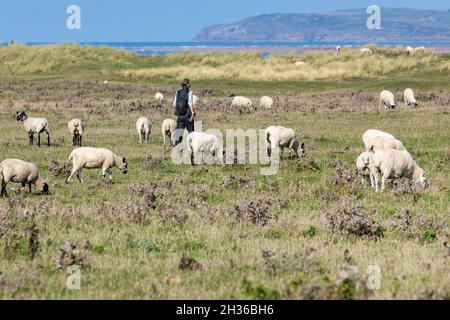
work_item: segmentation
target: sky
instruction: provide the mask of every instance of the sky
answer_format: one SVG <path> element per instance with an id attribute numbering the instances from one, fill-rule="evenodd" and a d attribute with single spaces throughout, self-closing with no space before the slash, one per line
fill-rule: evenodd
<path id="1" fill-rule="evenodd" d="M 384 7 L 401 7 L 425 9 L 448 9 L 450 4 L 449 0 L 410 0 L 406 1 L 386 0 L 318 0 L 312 1 L 292 0 L 173 0 L 72 0 L 0 0 L 0 42 L 8 42 L 12 40 L 23 43 L 28 42 L 128 42 L 151 41 L 190 41 L 200 29 L 207 26 L 235 22 L 247 17 L 261 14 L 276 13 L 311 13 L 354 8 L 364 8 L 374 4 Z M 69 30 L 65 24 L 69 16 L 66 11 L 70 5 L 78 5 L 81 11 L 81 30 Z"/>

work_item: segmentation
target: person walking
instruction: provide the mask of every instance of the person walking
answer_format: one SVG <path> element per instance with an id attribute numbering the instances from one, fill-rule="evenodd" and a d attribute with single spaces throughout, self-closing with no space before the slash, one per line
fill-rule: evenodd
<path id="1" fill-rule="evenodd" d="M 190 81 L 186 77 L 181 83 L 181 89 L 177 90 L 174 98 L 173 105 L 175 111 L 174 113 L 177 117 L 177 123 L 175 133 L 175 146 L 181 143 L 183 138 L 184 129 L 186 129 L 189 133 L 194 131 L 194 124 L 195 110 L 193 102 L 193 93 L 190 89 Z"/>

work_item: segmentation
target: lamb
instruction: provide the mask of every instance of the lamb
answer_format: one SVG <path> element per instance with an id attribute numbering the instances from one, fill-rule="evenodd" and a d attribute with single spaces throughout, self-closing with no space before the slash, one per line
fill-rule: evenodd
<path id="1" fill-rule="evenodd" d="M 200 152 L 202 153 L 202 161 L 203 161 L 205 153 L 208 155 L 211 154 L 214 159 L 218 159 L 218 157 L 223 155 L 223 146 L 219 143 L 219 139 L 214 135 L 203 132 L 196 132 L 194 131 L 189 134 L 187 138 L 188 148 L 190 154 L 191 164 L 192 166 L 196 165 L 194 159 L 196 154 Z"/>
<path id="2" fill-rule="evenodd" d="M 283 154 L 285 146 L 290 150 L 290 158 L 294 150 L 299 157 L 305 153 L 305 148 L 304 143 L 300 143 L 293 129 L 280 126 L 270 126 L 265 130 L 265 134 L 267 146 L 267 151 L 268 157 L 271 157 L 276 147 L 281 147 L 281 157 Z"/>
<path id="3" fill-rule="evenodd" d="M 136 127 L 139 137 L 141 145 L 143 142 L 144 139 L 147 144 L 148 142 L 148 138 L 151 132 L 151 129 L 152 125 L 150 120 L 146 117 L 141 117 L 137 120 L 136 125 Z"/>
<path id="4" fill-rule="evenodd" d="M 162 124 L 161 129 L 162 134 L 163 138 L 163 145 L 167 144 L 166 143 L 166 136 L 168 136 L 172 145 L 175 143 L 175 135 L 176 125 L 176 121 L 172 119 L 165 119 Z"/>
<path id="5" fill-rule="evenodd" d="M 377 151 L 372 155 L 369 166 L 371 175 L 374 177 L 375 187 L 375 191 L 378 192 L 378 183 L 380 172 L 382 177 L 381 189 L 382 193 L 385 189 L 385 183 L 388 178 L 394 179 L 404 177 L 410 179 L 415 183 L 419 183 L 422 187 L 426 187 L 426 178 L 423 170 L 406 150 L 401 151 L 392 149 L 383 149 Z"/>
<path id="6" fill-rule="evenodd" d="M 82 144 L 82 137 L 85 127 L 84 121 L 76 118 L 71 120 L 68 124 L 69 133 L 71 134 L 73 141 L 73 145 L 75 146 L 76 145 L 81 146 Z"/>
<path id="7" fill-rule="evenodd" d="M 271 109 L 274 103 L 272 98 L 268 96 L 262 96 L 260 100 L 260 107 L 268 109 Z"/>
<path id="8" fill-rule="evenodd" d="M 6 188 L 7 182 L 21 183 L 24 188 L 27 184 L 28 186 L 30 194 L 32 191 L 32 185 L 41 190 L 43 194 L 49 194 L 49 188 L 48 184 L 44 182 L 35 164 L 27 162 L 17 159 L 7 159 L 0 163 L 1 187 L 1 196 L 7 196 Z"/>
<path id="9" fill-rule="evenodd" d="M 232 106 L 243 107 L 251 107 L 252 105 L 252 101 L 248 98 L 241 96 L 235 96 L 232 101 Z"/>
<path id="10" fill-rule="evenodd" d="M 414 91 L 410 88 L 406 88 L 404 92 L 404 98 L 405 104 L 408 108 L 408 106 L 416 107 L 418 104 L 414 96 Z"/>
<path id="11" fill-rule="evenodd" d="M 107 173 L 109 176 L 109 180 L 112 181 L 112 174 L 110 169 L 114 166 L 118 168 L 125 174 L 128 172 L 128 166 L 125 158 L 120 157 L 112 152 L 111 150 L 103 148 L 79 147 L 72 151 L 68 159 L 69 161 L 73 160 L 73 167 L 70 176 L 66 180 L 67 184 L 76 172 L 78 180 L 82 183 L 84 183 L 81 176 L 83 168 L 90 169 L 97 168 L 101 168 L 103 177 L 104 179 Z"/>
<path id="12" fill-rule="evenodd" d="M 157 92 L 154 97 L 154 99 L 158 102 L 162 103 L 164 100 L 164 96 L 161 92 Z"/>
<path id="13" fill-rule="evenodd" d="M 38 118 L 28 117 L 25 112 L 21 112 L 16 112 L 16 117 L 17 121 L 22 121 L 26 131 L 28 132 L 29 138 L 29 144 L 33 146 L 34 140 L 34 134 L 37 133 L 38 135 L 38 145 L 40 148 L 40 134 L 45 131 L 47 135 L 47 143 L 50 147 L 50 142 L 49 127 L 48 122 L 46 118 Z"/>
<path id="14" fill-rule="evenodd" d="M 369 184 L 370 183 L 372 187 L 374 187 L 374 183 L 373 178 L 370 174 L 370 168 L 369 166 L 372 153 L 367 151 L 362 153 L 358 156 L 356 163 L 356 166 L 359 172 L 361 172 L 363 176 L 362 181 L 363 185 L 365 183 Z"/>
<path id="15" fill-rule="evenodd" d="M 379 108 L 381 109 L 383 104 L 385 109 L 390 109 L 388 108 L 395 109 L 396 107 L 395 97 L 394 94 L 392 92 L 385 90 L 380 93 L 380 94 Z"/>
<path id="16" fill-rule="evenodd" d="M 370 129 L 363 133 L 362 139 L 365 146 L 367 152 L 371 150 L 370 149 L 372 139 L 376 138 L 377 137 L 383 137 L 389 139 L 396 140 L 396 138 L 392 135 L 388 133 L 378 130 L 374 129 Z"/>
<path id="17" fill-rule="evenodd" d="M 396 139 L 387 138 L 385 137 L 379 136 L 370 140 L 369 147 L 369 151 L 374 152 L 375 152 L 382 149 L 391 149 L 400 150 L 398 151 L 406 150 L 403 145 L 403 144 L 400 140 Z"/>
<path id="18" fill-rule="evenodd" d="M 360 50 L 361 54 L 366 55 L 372 55 L 373 53 L 371 49 L 367 48 L 363 48 Z"/>
<path id="19" fill-rule="evenodd" d="M 414 54 L 414 48 L 410 46 L 407 46 L 405 50 L 406 54 L 410 56 Z"/>

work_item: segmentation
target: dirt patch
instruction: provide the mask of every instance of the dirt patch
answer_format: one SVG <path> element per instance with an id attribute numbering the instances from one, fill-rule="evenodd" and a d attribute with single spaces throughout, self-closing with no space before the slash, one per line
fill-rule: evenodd
<path id="1" fill-rule="evenodd" d="M 182 256 L 179 263 L 178 268 L 181 270 L 193 271 L 202 269 L 203 267 L 203 265 L 193 258 L 192 257 Z"/>

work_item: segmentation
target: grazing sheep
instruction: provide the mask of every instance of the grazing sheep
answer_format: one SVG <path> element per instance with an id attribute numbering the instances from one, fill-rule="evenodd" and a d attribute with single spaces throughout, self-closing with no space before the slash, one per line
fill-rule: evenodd
<path id="1" fill-rule="evenodd" d="M 419 53 L 424 53 L 426 49 L 424 46 L 420 46 L 422 47 L 418 47 L 414 48 L 414 54 Z"/>
<path id="2" fill-rule="evenodd" d="M 299 157 L 303 155 L 305 151 L 304 144 L 300 142 L 295 133 L 293 129 L 280 126 L 270 126 L 265 130 L 265 134 L 267 146 L 267 151 L 268 157 L 271 157 L 276 147 L 281 147 L 281 158 L 286 146 L 290 151 L 290 157 L 292 157 L 292 153 L 294 150 Z"/>
<path id="3" fill-rule="evenodd" d="M 338 55 L 339 55 L 343 48 L 343 46 L 340 46 L 340 45 L 336 47 L 336 51 Z"/>
<path id="4" fill-rule="evenodd" d="M 297 66 L 301 66 L 305 65 L 305 62 L 301 61 L 296 61 L 295 64 Z"/>
<path id="5" fill-rule="evenodd" d="M 110 181 L 112 181 L 112 174 L 110 169 L 114 166 L 118 168 L 125 174 L 128 172 L 128 166 L 125 158 L 120 157 L 113 153 L 111 150 L 103 148 L 79 147 L 72 151 L 68 159 L 69 161 L 73 160 L 73 167 L 70 176 L 66 179 L 66 183 L 68 183 L 73 175 L 77 172 L 77 177 L 80 182 L 83 183 L 81 174 L 83 168 L 90 169 L 97 168 L 101 168 L 103 179 L 106 175 L 108 173 Z"/>
<path id="6" fill-rule="evenodd" d="M 410 56 L 414 54 L 414 48 L 410 46 L 407 46 L 405 50 L 406 54 Z"/>
<path id="7" fill-rule="evenodd" d="M 375 152 L 382 149 L 393 149 L 401 151 L 405 149 L 402 142 L 401 141 L 397 139 L 393 139 L 380 136 L 379 136 L 372 139 L 371 140 L 369 144 L 369 151 Z"/>
<path id="8" fill-rule="evenodd" d="M 415 183 L 419 183 L 422 187 L 426 187 L 426 180 L 424 170 L 419 167 L 417 163 L 406 150 L 401 151 L 390 149 L 384 149 L 376 151 L 371 157 L 370 166 L 371 175 L 373 175 L 375 184 L 375 191 L 378 192 L 378 183 L 380 172 L 382 177 L 381 190 L 383 192 L 385 188 L 385 183 L 388 178 L 394 179 L 404 177 L 410 179 Z"/>
<path id="9" fill-rule="evenodd" d="M 382 137 L 393 140 L 396 140 L 396 138 L 392 135 L 388 133 L 378 130 L 374 129 L 370 129 L 363 133 L 362 139 L 365 146 L 367 152 L 371 150 L 370 149 L 372 139 L 376 138 L 377 137 Z"/>
<path id="10" fill-rule="evenodd" d="M 360 50 L 361 54 L 366 55 L 372 55 L 373 53 L 371 49 L 367 48 L 363 48 Z"/>
<path id="11" fill-rule="evenodd" d="M 274 102 L 272 98 L 268 96 L 262 96 L 260 100 L 260 107 L 268 109 L 271 109 L 273 105 Z"/>
<path id="12" fill-rule="evenodd" d="M 364 183 L 369 184 L 373 187 L 374 187 L 374 183 L 372 175 L 370 173 L 370 168 L 369 166 L 372 153 L 367 151 L 362 153 L 358 156 L 356 163 L 356 166 L 359 172 L 363 175 L 362 181 L 363 185 Z"/>
<path id="13" fill-rule="evenodd" d="M 16 112 L 16 117 L 17 121 L 22 121 L 25 128 L 29 135 L 29 144 L 33 146 L 34 140 L 34 134 L 37 133 L 38 135 L 38 145 L 40 148 L 40 134 L 45 131 L 47 135 L 48 146 L 50 146 L 49 126 L 46 118 L 38 118 L 28 117 L 25 112 Z"/>
<path id="14" fill-rule="evenodd" d="M 388 108 L 395 109 L 396 107 L 395 97 L 394 94 L 392 92 L 385 90 L 380 93 L 379 109 L 381 109 L 383 104 L 385 109 L 390 109 Z"/>
<path id="15" fill-rule="evenodd" d="M 143 142 L 144 139 L 147 144 L 148 142 L 148 138 L 151 132 L 151 126 L 152 128 L 151 121 L 146 117 L 140 117 L 136 122 L 136 127 L 139 137 L 141 145 Z"/>
<path id="16" fill-rule="evenodd" d="M 77 119 L 72 119 L 68 124 L 69 133 L 70 133 L 73 139 L 73 145 L 76 145 L 81 146 L 82 144 L 82 137 L 85 127 L 84 121 L 76 118 Z"/>
<path id="17" fill-rule="evenodd" d="M 411 107 L 416 107 L 418 104 L 415 98 L 414 91 L 410 88 L 406 88 L 404 92 L 404 97 L 405 105 Z"/>
<path id="18" fill-rule="evenodd" d="M 157 92 L 154 97 L 155 100 L 159 102 L 163 102 L 164 100 L 164 96 L 161 92 Z"/>
<path id="19" fill-rule="evenodd" d="M 207 155 L 211 154 L 214 159 L 218 159 L 218 157 L 223 155 L 223 148 L 219 141 L 219 139 L 214 135 L 203 132 L 196 132 L 194 131 L 189 134 L 187 138 L 188 144 L 188 149 L 190 153 L 191 165 L 193 166 L 195 165 L 194 158 L 197 153 L 202 152 L 202 161 L 203 161 L 205 154 Z"/>
<path id="20" fill-rule="evenodd" d="M 251 107 L 252 105 L 252 101 L 248 98 L 241 96 L 235 96 L 232 101 L 232 106 L 243 107 Z"/>
<path id="21" fill-rule="evenodd" d="M 175 135 L 176 125 L 176 121 L 172 119 L 165 119 L 162 124 L 161 129 L 162 134 L 163 138 L 163 144 L 165 145 L 166 140 L 166 136 L 168 136 L 170 140 L 170 144 L 173 145 L 174 145 L 175 141 Z"/>
<path id="22" fill-rule="evenodd" d="M 32 191 L 32 184 L 43 192 L 43 194 L 48 194 L 49 188 L 42 178 L 37 168 L 33 163 L 29 163 L 18 159 L 7 159 L 0 163 L 1 187 L 1 196 L 7 196 L 6 188 L 7 182 L 21 183 L 24 188 L 27 184 L 28 186 L 30 194 Z"/>

